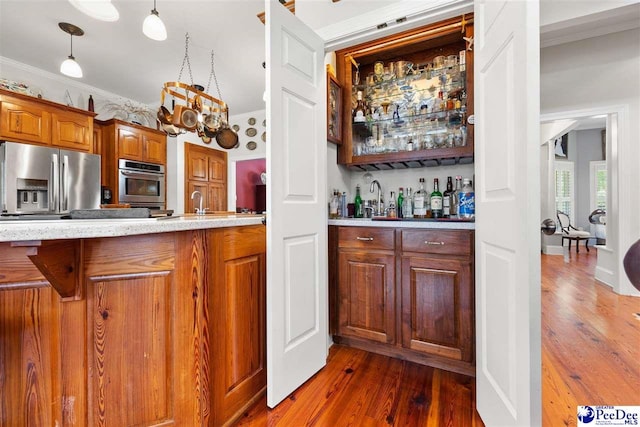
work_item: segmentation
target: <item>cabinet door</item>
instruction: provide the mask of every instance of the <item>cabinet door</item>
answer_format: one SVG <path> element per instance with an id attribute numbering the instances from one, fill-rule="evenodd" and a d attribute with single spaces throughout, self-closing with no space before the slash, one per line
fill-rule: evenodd
<path id="1" fill-rule="evenodd" d="M 197 194 L 194 199 L 191 199 L 191 194 L 195 191 L 199 191 L 201 195 L 202 199 L 202 207 L 211 210 L 209 198 L 209 186 L 206 182 L 190 181 L 187 183 L 188 194 L 185 194 L 185 198 L 186 202 L 185 207 L 185 213 L 195 213 L 195 209 L 200 207 L 200 200 Z"/>
<path id="2" fill-rule="evenodd" d="M 223 184 L 213 183 L 214 184 L 209 184 L 208 189 L 209 193 L 208 195 L 209 209 L 213 211 L 227 211 L 227 197 L 226 188 Z"/>
<path id="3" fill-rule="evenodd" d="M 14 103 L 6 101 L 2 101 L 0 108 L 0 137 L 5 139 L 46 144 L 50 144 L 51 140 L 51 116 L 50 112 L 46 111 L 38 104 L 26 102 Z"/>
<path id="4" fill-rule="evenodd" d="M 209 289 L 209 311 L 211 318 L 210 327 L 212 332 L 211 363 L 212 424 L 217 426 L 226 425 L 240 414 L 262 393 L 266 386 L 266 350 L 265 346 L 266 324 L 265 303 L 266 293 L 265 259 L 266 246 L 264 226 L 209 231 L 207 235 L 209 240 L 208 247 L 220 249 L 221 259 L 213 260 L 211 272 L 213 276 L 212 285 Z"/>
<path id="5" fill-rule="evenodd" d="M 406 348 L 425 353 L 469 362 L 473 360 L 474 339 L 473 328 L 473 284 L 471 270 L 471 262 L 452 259 L 437 259 L 425 257 L 402 257 L 402 345 Z"/>
<path id="6" fill-rule="evenodd" d="M 71 149 L 81 151 L 86 151 L 91 152 L 93 143 L 93 118 L 81 114 L 64 111 L 52 113 L 52 135 L 51 142 L 53 146 Z"/>
<path id="7" fill-rule="evenodd" d="M 118 127 L 117 131 L 118 157 L 133 160 L 143 161 L 143 150 L 142 137 L 139 133 L 127 128 L 119 128 Z"/>
<path id="8" fill-rule="evenodd" d="M 221 153 L 220 155 L 216 154 L 208 156 L 209 181 L 214 182 L 226 182 L 227 174 L 226 156 L 225 153 Z"/>
<path id="9" fill-rule="evenodd" d="M 151 163 L 166 164 L 166 137 L 150 133 L 146 133 L 142 135 L 143 141 L 143 155 L 144 161 L 147 161 Z"/>
<path id="10" fill-rule="evenodd" d="M 339 255 L 338 305 L 338 335 L 362 338 L 383 343 L 395 343 L 395 295 L 394 291 L 395 275 L 395 257 L 391 254 L 374 254 L 366 252 L 353 252 L 340 250 Z"/>
<path id="11" fill-rule="evenodd" d="M 204 181 L 208 181 L 208 155 L 198 150 L 186 150 L 187 171 L 187 179 L 190 180 Z"/>

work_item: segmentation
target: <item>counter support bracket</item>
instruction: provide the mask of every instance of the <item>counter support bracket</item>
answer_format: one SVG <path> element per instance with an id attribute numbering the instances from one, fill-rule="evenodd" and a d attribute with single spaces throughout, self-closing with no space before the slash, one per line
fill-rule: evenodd
<path id="1" fill-rule="evenodd" d="M 30 248 L 27 255 L 31 261 L 48 281 L 61 297 L 63 301 L 81 300 L 82 296 L 81 278 L 82 240 L 60 240 L 58 241 L 42 241 L 26 242 L 20 246 L 27 246 Z"/>

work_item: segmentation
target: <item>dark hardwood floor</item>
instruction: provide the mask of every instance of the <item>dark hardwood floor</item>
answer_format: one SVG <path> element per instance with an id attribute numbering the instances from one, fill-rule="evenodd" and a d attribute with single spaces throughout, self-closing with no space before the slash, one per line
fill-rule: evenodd
<path id="1" fill-rule="evenodd" d="M 577 255 L 574 249 L 570 254 L 570 262 L 565 264 L 562 256 L 542 256 L 542 380 L 543 426 L 575 426 L 577 405 L 640 405 L 640 298 L 621 296 L 614 293 L 611 288 L 595 280 L 594 275 L 598 251 L 593 249 L 588 253 L 582 251 Z"/>
<path id="2" fill-rule="evenodd" d="M 567 266 L 561 256 L 542 256 L 542 378 L 543 426 L 576 426 L 577 405 L 640 405 L 640 299 L 619 296 L 593 278 L 598 251 L 573 253 Z M 483 426 L 475 408 L 475 384 L 473 378 L 340 346 L 333 346 L 327 366 L 273 410 L 268 410 L 263 398 L 238 421 L 237 426 L 330 427 L 351 426 Z"/>

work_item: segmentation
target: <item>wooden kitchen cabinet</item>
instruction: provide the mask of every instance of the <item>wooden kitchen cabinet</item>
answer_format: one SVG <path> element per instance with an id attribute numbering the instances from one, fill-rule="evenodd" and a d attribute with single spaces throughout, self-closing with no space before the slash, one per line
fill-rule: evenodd
<path id="1" fill-rule="evenodd" d="M 342 336 L 351 336 L 378 342 L 391 344 L 395 343 L 395 292 L 394 288 L 395 278 L 394 229 L 380 229 L 361 227 L 340 227 L 338 234 L 338 267 L 340 272 L 338 284 L 338 296 L 339 306 L 337 331 Z"/>
<path id="2" fill-rule="evenodd" d="M 13 141 L 50 146 L 78 151 L 93 152 L 93 121 L 94 113 L 23 95 L 0 90 L 0 138 Z"/>
<path id="3" fill-rule="evenodd" d="M 184 200 L 185 212 L 194 212 L 194 209 L 199 206 L 199 199 L 191 199 L 191 194 L 197 190 L 202 194 L 202 206 L 210 211 L 227 211 L 227 153 L 222 151 L 208 148 L 195 144 L 185 143 L 185 198 Z"/>
<path id="4" fill-rule="evenodd" d="M 329 255 L 330 265 L 330 326 L 335 342 L 469 375 L 474 375 L 474 290 L 473 267 L 473 231 L 465 230 L 418 229 L 365 227 L 331 227 L 329 231 L 330 251 Z"/>
<path id="5" fill-rule="evenodd" d="M 115 151 L 115 158 L 132 160 L 164 165 L 166 164 L 166 134 L 161 131 L 130 123 L 112 119 L 105 122 L 101 122 L 103 129 L 104 137 L 112 140 L 110 151 Z"/>
<path id="6" fill-rule="evenodd" d="M 473 131 L 473 51 L 465 40 L 473 37 L 473 14 L 465 15 L 336 51 L 337 79 L 343 88 L 342 101 L 342 144 L 338 149 L 338 162 L 354 170 L 379 170 L 472 163 L 474 154 Z M 361 121 L 354 122 L 353 114 L 358 90 L 362 92 L 367 111 Z M 462 51 L 464 56 L 464 63 L 460 59 Z"/>

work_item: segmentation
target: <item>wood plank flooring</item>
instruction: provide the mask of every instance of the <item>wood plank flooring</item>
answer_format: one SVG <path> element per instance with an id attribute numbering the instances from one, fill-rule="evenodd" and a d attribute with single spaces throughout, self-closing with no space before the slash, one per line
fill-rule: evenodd
<path id="1" fill-rule="evenodd" d="M 562 256 L 542 256 L 542 393 L 544 426 L 576 426 L 576 410 L 578 405 L 640 405 L 640 314 L 640 298 L 618 296 L 610 288 L 594 279 L 597 251 L 570 253 L 570 264 L 565 264 Z"/>
<path id="2" fill-rule="evenodd" d="M 640 405 L 640 314 L 640 298 L 618 296 L 608 287 L 594 280 L 597 250 L 587 253 L 571 254 L 570 264 L 566 266 L 562 256 L 542 256 L 542 383 L 543 427 L 576 426 L 576 410 L 578 405 Z M 273 410 L 267 409 L 265 398 L 258 402 L 238 421 L 237 426 L 328 427 L 353 426 L 483 426 L 475 408 L 475 384 L 473 378 L 340 346 L 333 346 L 327 366 Z"/>
<path id="3" fill-rule="evenodd" d="M 475 410 L 474 378 L 334 344 L 331 348 L 327 366 L 272 410 L 267 410 L 265 398 L 255 405 L 238 421 L 237 426 L 286 426 L 297 427 L 307 426 L 330 427 L 355 426 L 483 426 Z"/>

